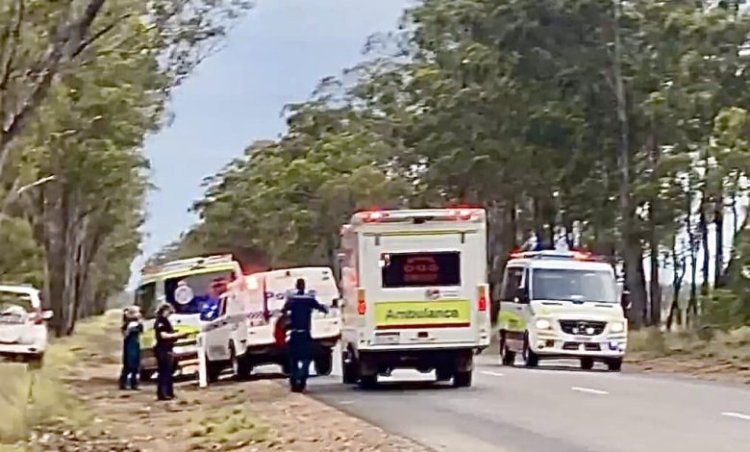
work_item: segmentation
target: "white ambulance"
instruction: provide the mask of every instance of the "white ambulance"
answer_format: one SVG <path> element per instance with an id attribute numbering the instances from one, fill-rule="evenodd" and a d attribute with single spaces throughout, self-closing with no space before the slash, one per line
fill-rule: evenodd
<path id="1" fill-rule="evenodd" d="M 615 274 L 611 265 L 587 253 L 575 251 L 539 251 L 513 254 L 507 264 L 500 296 L 500 312 L 498 317 L 501 361 L 506 365 L 513 365 L 517 354 L 521 356 L 527 367 L 536 367 L 540 359 L 569 358 L 579 359 L 582 369 L 591 369 L 596 361 L 604 362 L 611 371 L 620 371 L 627 346 L 627 321 L 623 308 L 628 300 L 619 298 Z"/>
<path id="2" fill-rule="evenodd" d="M 412 368 L 424 373 L 435 371 L 439 382 L 452 379 L 455 387 L 470 387 L 472 380 L 473 356 L 488 346 L 490 341 L 489 293 L 487 280 L 486 215 L 484 210 L 471 208 L 374 211 L 356 213 L 342 229 L 342 251 L 339 255 L 340 275 L 343 294 L 342 317 L 343 321 L 342 338 L 343 381 L 348 384 L 358 383 L 364 387 L 375 386 L 379 375 L 388 375 L 395 368 Z"/>
<path id="3" fill-rule="evenodd" d="M 234 375 L 241 378 L 249 375 L 255 366 L 270 364 L 279 364 L 284 372 L 288 373 L 289 361 L 286 346 L 284 325 L 279 323 L 281 312 L 288 292 L 294 289 L 297 278 L 304 278 L 308 290 L 321 303 L 329 307 L 329 313 L 313 312 L 311 335 L 315 344 L 313 362 L 316 374 L 329 375 L 332 369 L 332 350 L 341 337 L 341 322 L 337 307 L 340 298 L 332 270 L 326 267 L 306 267 L 275 270 L 252 274 L 230 284 L 221 301 L 218 317 L 204 325 L 204 332 L 208 381 L 215 381 L 224 369 L 231 368 Z"/>

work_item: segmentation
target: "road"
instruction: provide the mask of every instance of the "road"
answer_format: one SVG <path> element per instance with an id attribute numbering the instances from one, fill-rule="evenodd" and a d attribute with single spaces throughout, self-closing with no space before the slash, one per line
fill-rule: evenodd
<path id="1" fill-rule="evenodd" d="M 750 390 L 744 387 L 703 382 L 673 377 L 577 370 L 574 362 L 543 362 L 539 369 L 501 367 L 493 355 L 481 355 L 475 370 L 473 388 L 455 389 L 448 384 L 432 384 L 429 376 L 410 371 L 397 371 L 376 390 L 364 391 L 340 383 L 340 363 L 335 364 L 333 376 L 311 378 L 309 393 L 320 400 L 390 431 L 418 442 L 436 451 L 554 452 L 643 452 L 673 450 L 684 452 L 713 452 L 750 450 Z"/>

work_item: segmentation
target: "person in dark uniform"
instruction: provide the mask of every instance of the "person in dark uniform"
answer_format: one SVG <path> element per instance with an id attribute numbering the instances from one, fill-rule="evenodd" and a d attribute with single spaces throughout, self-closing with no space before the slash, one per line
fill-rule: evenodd
<path id="1" fill-rule="evenodd" d="M 157 362 L 157 396 L 158 400 L 170 400 L 174 398 L 173 384 L 174 362 L 173 346 L 175 341 L 187 337 L 186 333 L 176 333 L 168 317 L 174 312 L 174 308 L 170 304 L 166 303 L 159 307 L 157 311 L 157 318 L 154 325 L 156 343 L 154 350 Z"/>
<path id="2" fill-rule="evenodd" d="M 288 350 L 290 362 L 290 369 L 289 376 L 291 389 L 295 392 L 302 392 L 305 388 L 313 352 L 313 343 L 311 333 L 311 319 L 313 309 L 328 313 L 328 308 L 317 301 L 313 295 L 305 293 L 305 280 L 300 278 L 296 282 L 296 289 L 287 295 L 287 300 L 282 310 L 288 324 L 289 333 Z"/>
<path id="3" fill-rule="evenodd" d="M 139 309 L 136 307 L 130 307 L 125 309 L 122 326 L 123 342 L 123 364 L 119 382 L 120 389 L 125 390 L 129 388 L 133 390 L 137 390 L 141 356 L 140 343 L 140 337 L 143 331 L 143 326 Z"/>

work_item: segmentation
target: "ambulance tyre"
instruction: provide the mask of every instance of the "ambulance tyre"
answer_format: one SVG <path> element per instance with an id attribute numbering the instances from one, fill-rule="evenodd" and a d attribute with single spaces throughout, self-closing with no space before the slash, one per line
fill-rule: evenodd
<path id="1" fill-rule="evenodd" d="M 331 374 L 333 361 L 332 354 L 332 350 L 326 350 L 314 358 L 316 359 L 314 361 L 315 370 L 317 375 L 326 376 Z"/>
<path id="2" fill-rule="evenodd" d="M 525 366 L 529 368 L 534 368 L 538 366 L 539 362 L 539 355 L 534 352 L 531 348 L 529 342 L 528 335 L 528 331 L 524 338 L 524 343 L 522 356 L 523 356 Z"/>
<path id="3" fill-rule="evenodd" d="M 581 369 L 586 370 L 590 370 L 592 369 L 594 365 L 594 360 L 591 358 L 585 357 L 580 359 L 580 365 Z"/>
<path id="4" fill-rule="evenodd" d="M 623 359 L 621 358 L 616 358 L 607 361 L 608 370 L 612 372 L 620 372 L 622 367 Z"/>
<path id="5" fill-rule="evenodd" d="M 223 371 L 223 367 L 220 363 L 209 361 L 207 356 L 206 359 L 206 368 L 207 380 L 210 384 L 218 381 L 222 371 Z"/>
<path id="6" fill-rule="evenodd" d="M 435 368 L 436 378 L 438 382 L 447 381 L 451 379 L 453 377 L 454 373 L 451 369 L 443 367 Z"/>
<path id="7" fill-rule="evenodd" d="M 247 378 L 250 374 L 252 370 L 252 366 L 246 356 L 238 356 L 235 350 L 234 344 L 230 342 L 230 360 L 232 368 L 233 374 L 237 379 L 242 379 Z"/>
<path id="8" fill-rule="evenodd" d="M 507 366 L 513 366 L 515 362 L 516 355 L 515 351 L 510 350 L 507 345 L 504 330 L 499 334 L 501 334 L 499 347 L 500 351 L 500 356 L 502 365 Z"/>
<path id="9" fill-rule="evenodd" d="M 361 375 L 359 378 L 359 385 L 361 389 L 374 389 L 377 385 L 378 381 L 378 377 L 377 373 L 372 375 Z"/>
<path id="10" fill-rule="evenodd" d="M 343 384 L 356 384 L 358 379 L 357 371 L 356 362 L 352 357 L 351 352 L 346 352 L 342 351 L 341 355 L 342 371 L 342 380 Z"/>
<path id="11" fill-rule="evenodd" d="M 472 379 L 473 371 L 462 371 L 460 372 L 456 372 L 453 377 L 453 386 L 458 388 L 463 387 L 470 387 L 472 384 Z"/>
<path id="12" fill-rule="evenodd" d="M 153 378 L 154 372 L 153 370 L 147 369 L 141 369 L 139 373 L 139 378 L 141 382 L 145 382 L 149 381 Z"/>

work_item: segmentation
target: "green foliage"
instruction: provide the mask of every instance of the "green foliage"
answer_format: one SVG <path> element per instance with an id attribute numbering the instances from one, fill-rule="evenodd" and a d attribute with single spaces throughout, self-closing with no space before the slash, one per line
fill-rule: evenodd
<path id="1" fill-rule="evenodd" d="M 578 241 L 627 265 L 633 302 L 632 324 L 659 323 L 660 297 L 654 292 L 648 301 L 642 260 L 651 257 L 650 279 L 657 282 L 664 253 L 676 262 L 688 252 L 696 269 L 697 249 L 712 223 L 721 231 L 725 204 L 746 194 L 742 181 L 748 175 L 747 128 L 749 56 L 744 47 L 750 32 L 750 17 L 727 2 L 719 7 L 692 0 L 664 2 L 643 1 L 557 0 L 456 1 L 424 0 L 405 12 L 402 31 L 384 39 L 385 55 L 360 64 L 340 80 L 326 80 L 310 103 L 292 106 L 287 132 L 280 140 L 251 146 L 243 157 L 209 180 L 205 198 L 194 204 L 202 220 L 173 250 L 239 246 L 267 253 L 274 264 L 330 262 L 337 229 L 355 209 L 373 204 L 423 206 L 459 202 L 483 205 L 489 212 L 491 281 L 497 282 L 505 255 L 532 229 L 549 238 L 557 227 L 571 232 L 574 223 L 580 226 Z M 714 256 L 718 280 L 727 261 L 720 252 Z M 690 231 L 686 250 L 675 249 L 687 241 L 676 239 Z M 724 249 L 721 234 L 714 249 Z M 698 212 L 706 220 L 698 229 Z M 691 287 L 700 282 L 691 275 Z"/>

